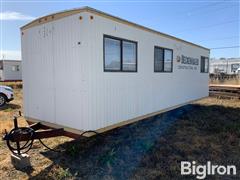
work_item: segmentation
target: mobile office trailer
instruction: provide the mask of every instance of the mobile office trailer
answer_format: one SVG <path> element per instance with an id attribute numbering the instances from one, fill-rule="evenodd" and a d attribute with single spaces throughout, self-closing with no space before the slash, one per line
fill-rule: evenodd
<path id="1" fill-rule="evenodd" d="M 22 79 L 22 74 L 21 61 L 19 60 L 0 60 L 0 81 L 21 81 Z"/>
<path id="2" fill-rule="evenodd" d="M 22 45 L 24 96 L 24 111 L 26 119 L 30 122 L 41 122 L 51 127 L 64 127 L 67 131 L 78 133 L 88 130 L 94 130 L 101 132 L 140 120 L 180 106 L 195 100 L 208 96 L 208 65 L 209 49 L 151 29 L 136 24 L 88 7 L 66 11 L 45 16 L 27 24 L 21 28 L 22 38 Z"/>

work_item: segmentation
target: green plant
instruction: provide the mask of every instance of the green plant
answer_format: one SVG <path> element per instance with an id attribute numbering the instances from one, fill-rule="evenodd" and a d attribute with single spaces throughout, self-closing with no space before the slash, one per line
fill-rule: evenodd
<path id="1" fill-rule="evenodd" d="M 73 157 L 77 155 L 79 151 L 79 149 L 77 145 L 73 144 L 74 145 L 70 145 L 67 150 L 67 152 L 70 156 L 74 156 Z"/>
<path id="2" fill-rule="evenodd" d="M 69 170 L 69 168 L 63 169 L 61 168 L 59 171 L 58 175 L 58 179 L 64 179 L 70 177 L 72 177 L 72 175 Z"/>
<path id="3" fill-rule="evenodd" d="M 148 151 L 149 150 L 153 147 L 154 143 L 152 142 L 146 141 L 148 142 L 145 142 L 141 143 L 141 147 L 144 151 Z"/>
<path id="4" fill-rule="evenodd" d="M 100 156 L 99 161 L 104 164 L 113 164 L 116 158 L 116 152 L 115 148 L 112 148 L 111 150 L 104 154 L 105 155 Z"/>

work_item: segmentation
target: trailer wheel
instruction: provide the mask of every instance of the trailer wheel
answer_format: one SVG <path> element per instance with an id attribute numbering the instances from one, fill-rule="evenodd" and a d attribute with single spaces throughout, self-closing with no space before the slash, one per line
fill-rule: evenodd
<path id="1" fill-rule="evenodd" d="M 7 99 L 6 101 L 6 96 L 4 94 L 0 94 L 0 107 L 3 107 L 6 103 Z"/>

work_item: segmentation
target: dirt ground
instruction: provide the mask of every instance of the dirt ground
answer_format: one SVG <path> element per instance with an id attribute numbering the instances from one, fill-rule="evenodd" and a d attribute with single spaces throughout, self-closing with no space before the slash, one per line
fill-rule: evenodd
<path id="1" fill-rule="evenodd" d="M 240 179 L 240 140 L 240 101 L 212 98 L 207 98 L 202 100 L 166 113 L 123 127 L 108 132 L 88 139 L 74 140 L 69 138 L 63 137 L 54 138 L 43 140 L 50 147 L 61 151 L 55 152 L 48 150 L 41 145 L 38 141 L 34 142 L 33 149 L 29 151 L 32 167 L 24 169 L 15 169 L 10 162 L 10 154 L 5 143 L 1 138 L 0 143 L 0 179 L 180 179 L 187 178 L 192 179 L 192 176 L 180 176 L 180 161 L 196 161 L 203 164 L 210 160 L 213 164 L 236 165 L 237 169 L 237 176 L 209 176 L 209 179 Z M 0 130 L 3 136 L 4 128 L 9 131 L 12 127 L 12 116 L 22 109 L 22 89 L 15 89 L 15 100 L 4 108 L 0 110 Z M 20 118 L 20 125 L 25 126 L 27 122 L 22 118 Z"/>
<path id="2" fill-rule="evenodd" d="M 234 85 L 240 85 L 240 78 L 235 78 L 237 79 L 232 79 L 226 80 L 222 79 L 224 80 L 217 80 L 211 79 L 209 80 L 209 84 L 219 84 Z"/>

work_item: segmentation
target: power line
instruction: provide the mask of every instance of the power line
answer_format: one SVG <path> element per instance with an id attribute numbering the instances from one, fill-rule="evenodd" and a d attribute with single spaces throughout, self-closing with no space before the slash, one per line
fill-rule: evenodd
<path id="1" fill-rule="evenodd" d="M 204 39 L 205 42 L 205 40 L 208 41 L 213 41 L 218 40 L 231 39 L 237 38 L 240 36 L 229 36 L 229 37 L 215 38 L 208 39 Z"/>
<path id="2" fill-rule="evenodd" d="M 195 13 L 191 14 L 191 16 L 201 13 L 200 15 L 202 16 L 205 15 L 203 16 L 208 15 L 210 15 L 208 14 L 219 12 L 226 9 L 231 8 L 238 8 L 235 6 L 225 6 L 223 7 L 222 7 L 214 9 L 209 9 L 209 11 L 205 11 L 205 12 L 200 11 L 199 13 Z"/>
<path id="3" fill-rule="evenodd" d="M 240 37 L 240 36 L 231 36 L 227 37 L 217 38 L 203 39 L 197 42 L 208 42 L 211 41 L 209 42 L 214 41 L 222 40 L 231 39 L 235 39 L 236 37 L 236 39 Z"/>
<path id="4" fill-rule="evenodd" d="M 189 9 L 191 10 L 184 11 L 180 11 L 180 13 L 184 13 L 185 12 L 189 13 L 194 11 L 195 12 L 200 10 L 203 9 L 218 5 L 219 4 L 225 3 L 224 2 L 225 0 L 224 1 L 212 3 L 202 6 L 195 8 Z"/>
<path id="5" fill-rule="evenodd" d="M 240 48 L 240 46 L 228 46 L 224 47 L 219 47 L 209 48 L 212 49 L 225 49 L 236 48 Z"/>
<path id="6" fill-rule="evenodd" d="M 198 13 L 202 13 L 200 15 L 202 16 L 206 14 L 207 15 L 211 13 L 215 13 L 225 9 L 232 8 L 236 8 L 239 6 L 233 5 L 232 6 L 230 3 L 232 2 L 230 1 L 228 1 L 224 0 L 224 1 L 213 3 L 208 5 L 202 6 L 201 7 L 192 9 L 179 12 L 177 12 L 178 17 L 179 15 L 183 15 L 182 19 L 183 18 L 185 18 L 185 16 L 194 16 L 200 14 Z M 223 6 L 217 6 L 216 5 L 220 4 L 219 5 L 223 4 L 225 6 L 221 7 Z M 230 5 L 231 6 L 226 6 L 228 5 L 229 5 L 229 3 Z M 212 6 L 216 6 L 216 8 L 215 10 L 215 7 Z M 233 1 L 232 3 L 234 3 Z M 210 10 L 209 8 L 210 6 Z M 206 12 L 203 12 L 204 11 Z"/>
<path id="7" fill-rule="evenodd" d="M 205 16 L 209 16 L 209 14 L 213 14 L 218 13 L 223 10 L 230 8 L 236 8 L 236 6 L 226 6 L 224 7 L 223 7 L 216 9 L 213 10 L 209 9 L 211 11 L 207 11 L 203 13 L 201 11 L 199 12 L 183 14 L 177 14 L 177 21 L 180 22 L 178 21 L 190 22 L 188 21 L 192 20 L 196 21 L 196 19 L 190 19 L 188 18 L 195 17 L 199 17 L 200 14 L 201 18 Z M 187 20 L 187 21 L 186 20 L 186 15 L 188 19 Z"/>
<path id="8" fill-rule="evenodd" d="M 239 20 L 233 20 L 231 21 L 227 21 L 220 23 L 210 25 L 197 27 L 192 28 L 184 29 L 181 31 L 179 32 L 184 32 L 193 30 L 197 29 L 201 29 L 213 27 L 219 26 L 232 23 L 236 22 L 240 22 Z"/>

